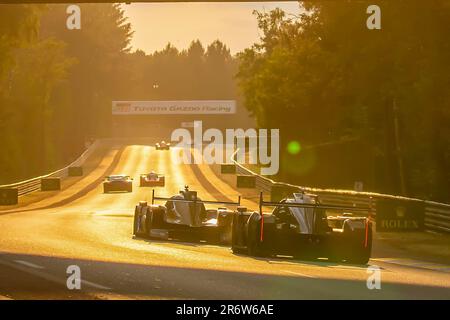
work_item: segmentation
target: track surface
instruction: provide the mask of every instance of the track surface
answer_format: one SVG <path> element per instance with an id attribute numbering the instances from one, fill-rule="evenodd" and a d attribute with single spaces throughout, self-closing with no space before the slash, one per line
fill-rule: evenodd
<path id="1" fill-rule="evenodd" d="M 450 299 L 450 266 L 440 265 L 428 269 L 426 263 L 404 263 L 388 248 L 379 247 L 375 242 L 374 257 L 369 264 L 381 267 L 381 290 L 368 290 L 366 284 L 368 266 L 299 261 L 287 258 L 260 259 L 232 254 L 230 248 L 200 243 L 187 243 L 133 239 L 131 232 L 134 207 L 139 200 L 150 200 L 151 189 L 138 187 L 138 175 L 153 170 L 166 174 L 166 187 L 157 189 L 157 194 L 169 196 L 176 193 L 187 184 L 203 198 L 221 200 L 228 198 L 235 199 L 239 192 L 217 177 L 207 165 L 178 165 L 173 162 L 175 150 L 158 152 L 148 145 L 124 143 L 106 154 L 96 169 L 78 182 L 56 195 L 19 209 L 0 211 L 0 298 L 23 299 L 247 299 L 417 299 Z M 135 177 L 133 193 L 103 194 L 101 179 L 106 173 L 125 173 Z M 81 290 L 68 290 L 66 286 L 67 275 L 66 270 L 69 265 L 78 265 L 81 270 Z M 243 203 L 251 209 L 257 209 L 254 202 L 247 200 Z"/>

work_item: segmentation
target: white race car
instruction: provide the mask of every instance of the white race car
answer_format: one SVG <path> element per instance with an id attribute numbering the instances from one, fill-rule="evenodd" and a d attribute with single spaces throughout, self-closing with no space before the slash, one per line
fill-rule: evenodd
<path id="1" fill-rule="evenodd" d="M 158 150 L 169 150 L 170 148 L 170 143 L 164 142 L 166 141 L 161 141 L 160 143 L 156 143 L 155 147 L 157 151 Z"/>
<path id="2" fill-rule="evenodd" d="M 186 186 L 184 191 L 180 191 L 180 193 L 169 198 L 155 197 L 153 192 L 151 206 L 146 201 L 142 201 L 135 207 L 134 226 L 134 235 L 152 238 L 190 240 L 198 242 L 202 240 L 210 242 L 227 243 L 231 243 L 231 224 L 232 218 L 235 212 L 226 208 L 210 209 L 205 209 L 205 204 L 219 204 L 224 205 L 239 206 L 240 202 L 240 196 L 238 202 L 204 201 L 197 197 L 197 192 L 189 190 Z M 165 205 L 155 205 L 154 200 L 166 200 Z M 237 211 L 245 211 L 245 208 L 238 207 Z"/>

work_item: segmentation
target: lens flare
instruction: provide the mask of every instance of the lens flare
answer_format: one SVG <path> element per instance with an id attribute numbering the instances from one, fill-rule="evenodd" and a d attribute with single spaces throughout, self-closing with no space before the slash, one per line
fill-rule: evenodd
<path id="1" fill-rule="evenodd" d="M 289 153 L 294 155 L 299 153 L 301 150 L 301 146 L 299 142 L 297 141 L 290 141 L 287 146 L 287 150 Z"/>

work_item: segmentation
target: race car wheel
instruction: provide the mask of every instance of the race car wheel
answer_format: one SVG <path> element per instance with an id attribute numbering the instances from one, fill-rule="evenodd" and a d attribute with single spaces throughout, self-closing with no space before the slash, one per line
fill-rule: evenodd
<path id="1" fill-rule="evenodd" d="M 239 243 L 239 241 L 242 237 L 242 230 L 240 230 L 238 222 L 239 216 L 235 213 L 233 217 L 233 221 L 231 224 L 231 251 L 233 251 L 233 253 L 244 253 L 244 250 L 238 247 Z"/>
<path id="2" fill-rule="evenodd" d="M 248 255 L 258 257 L 262 257 L 264 256 L 260 247 L 260 242 L 255 239 L 249 239 L 247 249 Z"/>
<path id="3" fill-rule="evenodd" d="M 246 222 L 244 217 L 237 213 L 234 213 L 232 217 L 231 224 L 231 249 L 233 253 L 238 254 L 243 254 L 247 253 L 245 249 L 242 248 L 246 245 L 245 244 L 244 234 L 245 230 Z M 248 216 L 245 217 L 248 219 Z"/>
<path id="4" fill-rule="evenodd" d="M 247 248 L 247 249 L 249 256 L 263 257 L 264 255 L 263 251 L 261 247 L 261 243 L 259 238 L 260 236 L 260 222 L 254 218 L 250 217 L 248 224 Z"/>
<path id="5" fill-rule="evenodd" d="M 368 243 L 366 248 L 364 245 L 364 238 L 363 236 L 363 241 L 359 240 L 359 246 L 354 251 L 352 255 L 351 253 L 347 259 L 347 262 L 357 264 L 364 264 L 364 265 L 368 263 L 371 255 L 372 239 L 372 232 L 371 228 L 369 228 L 368 233 Z M 363 242 L 362 244 L 360 243 Z"/>
<path id="6" fill-rule="evenodd" d="M 163 217 L 164 211 L 159 208 L 152 208 L 154 209 L 147 208 L 146 219 L 146 233 L 149 237 L 150 235 L 151 229 L 159 229 L 163 227 Z"/>
<path id="7" fill-rule="evenodd" d="M 372 229 L 370 224 L 369 226 L 367 236 L 367 246 L 365 243 L 366 234 L 365 233 L 365 229 L 355 230 L 350 236 L 348 240 L 346 253 L 345 258 L 346 262 L 354 264 L 367 264 L 369 260 L 371 255 L 372 241 Z"/>
<path id="8" fill-rule="evenodd" d="M 147 209 L 145 223 L 145 232 L 148 237 L 151 237 L 151 231 L 153 227 L 153 213 L 148 207 Z"/>
<path id="9" fill-rule="evenodd" d="M 152 210 L 153 216 L 152 218 L 153 228 L 160 229 L 164 227 L 163 225 L 164 223 L 164 210 L 160 207 L 158 208 L 153 208 Z"/>
<path id="10" fill-rule="evenodd" d="M 132 190 L 132 185 L 130 184 L 127 188 L 127 192 L 130 192 L 131 194 Z"/>
<path id="11" fill-rule="evenodd" d="M 139 216 L 138 211 L 138 207 L 136 206 L 134 215 L 133 228 L 133 235 L 135 235 L 136 236 L 139 232 L 139 220 L 138 222 Z"/>
<path id="12" fill-rule="evenodd" d="M 219 236 L 219 243 L 222 244 L 229 244 L 231 243 L 232 233 L 231 226 L 226 226 L 228 227 L 222 228 L 224 229 L 220 231 Z"/>

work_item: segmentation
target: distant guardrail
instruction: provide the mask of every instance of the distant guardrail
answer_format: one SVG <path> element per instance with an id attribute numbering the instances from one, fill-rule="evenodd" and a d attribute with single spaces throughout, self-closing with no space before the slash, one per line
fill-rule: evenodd
<path id="1" fill-rule="evenodd" d="M 425 201 L 425 227 L 430 230 L 438 231 L 443 232 L 450 233 L 450 204 L 445 204 L 429 201 Z"/>
<path id="2" fill-rule="evenodd" d="M 68 172 L 70 167 L 75 167 L 82 166 L 86 160 L 98 146 L 99 141 L 97 140 L 89 146 L 82 154 L 82 155 L 70 164 L 63 168 L 45 175 L 37 177 L 23 181 L 5 185 L 0 185 L 0 189 L 5 188 L 14 188 L 18 189 L 18 195 L 21 196 L 37 191 L 41 191 L 41 180 L 45 178 L 53 178 L 55 177 L 64 178 L 68 176 Z"/>
<path id="3" fill-rule="evenodd" d="M 372 199 L 387 199 L 420 202 L 424 203 L 425 213 L 424 211 L 425 227 L 426 230 L 441 232 L 450 233 L 450 204 L 441 203 L 413 198 L 368 192 L 361 192 L 349 190 L 324 189 L 299 186 L 275 181 L 254 172 L 237 162 L 235 158 L 238 150 L 233 155 L 231 161 L 236 165 L 236 174 L 249 175 L 254 175 L 256 178 L 256 188 L 268 194 L 272 193 L 274 187 L 283 187 L 295 190 L 309 192 L 319 195 L 322 203 L 326 204 L 359 207 L 373 207 L 372 214 L 376 216 L 376 206 L 372 206 Z"/>

